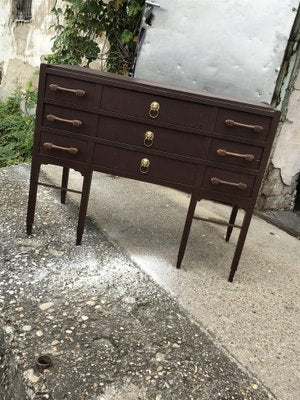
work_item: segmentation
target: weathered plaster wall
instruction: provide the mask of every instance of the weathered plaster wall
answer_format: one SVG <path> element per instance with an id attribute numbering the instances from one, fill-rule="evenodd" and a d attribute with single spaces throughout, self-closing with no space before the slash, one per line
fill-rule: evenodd
<path id="1" fill-rule="evenodd" d="M 293 209 L 295 199 L 297 183 L 299 178 L 300 170 L 300 72 L 295 82 L 293 90 L 289 99 L 286 117 L 279 130 L 267 176 L 266 177 L 261 191 L 261 195 L 258 202 L 258 207 L 262 209 Z"/>
<path id="2" fill-rule="evenodd" d="M 55 0 L 34 0 L 32 3 L 32 20 L 29 22 L 17 22 L 15 19 L 15 4 L 14 0 L 0 0 L 0 66 L 2 69 L 2 79 L 1 81 L 2 91 L 9 91 L 13 90 L 18 86 L 24 86 L 30 80 L 36 82 L 37 78 L 33 73 L 35 68 L 39 66 L 43 56 L 49 54 L 52 46 L 51 40 L 53 33 L 50 28 L 54 21 L 50 11 L 55 4 Z"/>

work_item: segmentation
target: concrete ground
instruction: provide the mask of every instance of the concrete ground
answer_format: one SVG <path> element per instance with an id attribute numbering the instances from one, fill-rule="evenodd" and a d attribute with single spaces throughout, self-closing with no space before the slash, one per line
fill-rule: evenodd
<path id="1" fill-rule="evenodd" d="M 252 372 L 281 400 L 300 400 L 300 356 L 299 351 L 300 305 L 299 301 L 300 271 L 300 241 L 259 218 L 253 217 L 238 271 L 233 284 L 227 282 L 230 264 L 237 236 L 236 230 L 229 245 L 223 239 L 225 231 L 223 227 L 194 220 L 182 270 L 175 270 L 176 257 L 189 200 L 187 195 L 170 189 L 101 174 L 95 173 L 91 193 L 88 214 L 98 227 L 124 250 L 135 264 L 147 273 L 163 288 L 167 290 L 179 305 L 213 337 L 215 343 L 226 349 L 244 369 Z M 200 202 L 196 214 L 207 217 L 228 218 L 230 211 L 227 207 L 207 202 Z M 60 168 L 46 165 L 43 169 L 53 182 L 59 183 L 61 172 Z M 78 173 L 72 172 L 69 186 L 80 190 L 81 178 Z M 56 241 L 63 240 L 63 224 L 57 227 Z M 83 241 L 83 246 L 89 246 L 89 237 L 85 235 Z M 69 196 L 77 204 L 79 200 L 78 194 Z"/>
<path id="2" fill-rule="evenodd" d="M 273 224 L 283 230 L 299 239 L 300 239 L 300 211 L 290 211 L 281 210 L 277 211 L 272 211 L 258 212 L 258 216 Z"/>

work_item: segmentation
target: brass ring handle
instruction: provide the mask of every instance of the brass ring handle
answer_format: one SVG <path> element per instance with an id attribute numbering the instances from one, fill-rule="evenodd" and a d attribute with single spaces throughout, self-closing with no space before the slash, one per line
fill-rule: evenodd
<path id="1" fill-rule="evenodd" d="M 44 148 L 46 148 L 48 150 L 58 150 L 67 152 L 73 155 L 75 155 L 79 152 L 78 148 L 72 147 L 64 147 L 56 145 L 52 143 L 44 142 L 46 143 L 43 143 Z"/>
<path id="2" fill-rule="evenodd" d="M 150 165 L 150 160 L 146 158 L 144 158 L 141 160 L 140 167 L 140 172 L 144 174 L 148 173 Z"/>
<path id="3" fill-rule="evenodd" d="M 232 127 L 230 128 L 237 127 L 242 127 L 250 129 L 257 133 L 261 133 L 264 129 L 263 126 L 257 125 L 250 125 L 237 122 L 233 120 L 227 119 L 229 120 L 225 120 L 225 125 L 228 127 Z"/>
<path id="4" fill-rule="evenodd" d="M 150 106 L 149 112 L 149 116 L 154 119 L 158 117 L 160 108 L 160 104 L 157 102 L 155 101 L 151 103 Z"/>
<path id="5" fill-rule="evenodd" d="M 246 190 L 248 186 L 247 185 L 246 183 L 242 182 L 237 183 L 225 181 L 220 179 L 216 177 L 214 177 L 210 179 L 210 181 L 213 185 L 217 185 L 221 184 L 229 186 L 237 187 L 240 190 Z"/>
<path id="6" fill-rule="evenodd" d="M 241 158 L 245 160 L 250 162 L 254 160 L 255 158 L 253 154 L 244 154 L 229 152 L 224 149 L 218 149 L 217 151 L 217 155 L 223 157 L 229 156 L 234 157 Z"/>
<path id="7" fill-rule="evenodd" d="M 86 92 L 84 90 L 80 89 L 73 89 L 65 88 L 56 84 L 50 84 L 49 87 L 51 91 L 59 91 L 72 93 L 79 97 L 85 96 Z"/>
<path id="8" fill-rule="evenodd" d="M 150 131 L 147 131 L 145 134 L 144 141 L 144 145 L 147 147 L 151 147 L 153 145 L 154 137 L 154 133 Z"/>
<path id="9" fill-rule="evenodd" d="M 46 117 L 48 121 L 55 121 L 67 123 L 72 125 L 76 127 L 78 127 L 82 125 L 82 121 L 78 120 L 70 120 L 61 118 L 51 114 L 50 114 Z"/>

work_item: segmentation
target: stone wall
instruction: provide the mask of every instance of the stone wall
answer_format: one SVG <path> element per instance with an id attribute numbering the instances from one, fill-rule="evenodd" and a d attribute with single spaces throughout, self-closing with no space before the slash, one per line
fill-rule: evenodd
<path id="1" fill-rule="evenodd" d="M 50 27 L 54 21 L 50 11 L 56 2 L 55 0 L 34 0 L 32 3 L 32 19 L 29 21 L 17 21 L 16 16 L 16 0 L 6 1 L 8 0 L 0 0 L 0 56 L 1 86 L 0 95 L 4 95 L 13 90 L 18 86 L 23 87 L 29 81 L 37 82 L 37 76 L 34 72 L 38 67 L 44 56 L 50 53 L 52 44 L 51 39 L 54 35 Z"/>
<path id="2" fill-rule="evenodd" d="M 275 145 L 274 144 L 273 154 L 257 205 L 258 209 L 284 209 L 289 210 L 293 209 L 296 195 L 296 190 L 300 172 L 300 72 L 294 84 L 293 90 L 289 99 L 287 111 L 285 119 L 279 128 Z"/>

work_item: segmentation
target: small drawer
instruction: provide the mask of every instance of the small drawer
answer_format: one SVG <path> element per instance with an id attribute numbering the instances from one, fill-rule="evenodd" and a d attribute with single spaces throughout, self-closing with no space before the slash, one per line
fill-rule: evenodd
<path id="1" fill-rule="evenodd" d="M 97 119 L 98 117 L 97 115 L 64 107 L 45 104 L 44 107 L 43 126 L 55 129 L 57 129 L 80 134 L 92 136 L 95 135 Z"/>
<path id="2" fill-rule="evenodd" d="M 242 137 L 258 141 L 265 141 L 269 132 L 272 119 L 271 117 L 263 116 L 262 115 L 243 112 L 227 109 L 219 109 L 218 115 L 216 123 L 215 130 L 217 132 L 225 133 L 234 136 Z"/>
<path id="3" fill-rule="evenodd" d="M 183 155 L 184 156 L 198 158 L 203 158 L 204 144 L 204 137 L 200 135 L 181 132 L 152 126 L 145 124 L 136 123 L 124 120 L 110 118 L 108 117 L 100 117 L 100 125 L 98 129 L 97 136 L 110 140 L 156 150 L 162 151 L 167 153 Z"/>
<path id="4" fill-rule="evenodd" d="M 45 94 L 45 98 L 54 100 L 58 102 L 67 103 L 85 106 L 96 107 L 98 106 L 98 100 L 100 97 L 99 92 L 103 87 L 94 83 L 84 81 L 77 79 L 73 79 L 61 76 L 54 75 L 48 74 L 46 78 L 46 83 Z"/>
<path id="5" fill-rule="evenodd" d="M 204 178 L 203 187 L 208 190 L 216 192 L 220 192 L 230 194 L 241 197 L 245 197 L 250 198 L 252 194 L 253 187 L 255 182 L 255 176 L 248 175 L 217 168 L 207 167 L 205 171 Z"/>
<path id="6" fill-rule="evenodd" d="M 87 141 L 75 139 L 61 135 L 42 132 L 40 140 L 40 154 L 47 155 L 58 158 L 62 159 L 66 159 L 75 161 L 84 162 L 87 160 L 88 145 Z"/>
<path id="7" fill-rule="evenodd" d="M 104 86 L 101 105 L 102 109 L 111 111 L 125 115 L 133 116 L 147 119 L 155 121 L 162 121 L 177 125 L 203 129 L 208 127 L 211 108 L 208 106 L 181 100 L 177 100 L 160 96 L 111 87 Z"/>
<path id="8" fill-rule="evenodd" d="M 208 159 L 219 164 L 228 164 L 250 169 L 258 170 L 262 156 L 263 152 L 263 148 L 246 144 L 235 142 L 213 139 L 210 147 Z"/>
<path id="9" fill-rule="evenodd" d="M 193 186 L 195 183 L 197 172 L 197 165 L 157 156 L 152 156 L 142 153 L 100 144 L 96 144 L 93 159 L 93 163 L 96 167 L 103 168 L 108 168 L 111 172 L 122 175 L 122 172 L 139 179 L 145 179 L 156 180 L 162 183 L 167 182 L 175 184 L 182 184 L 186 186 Z"/>

